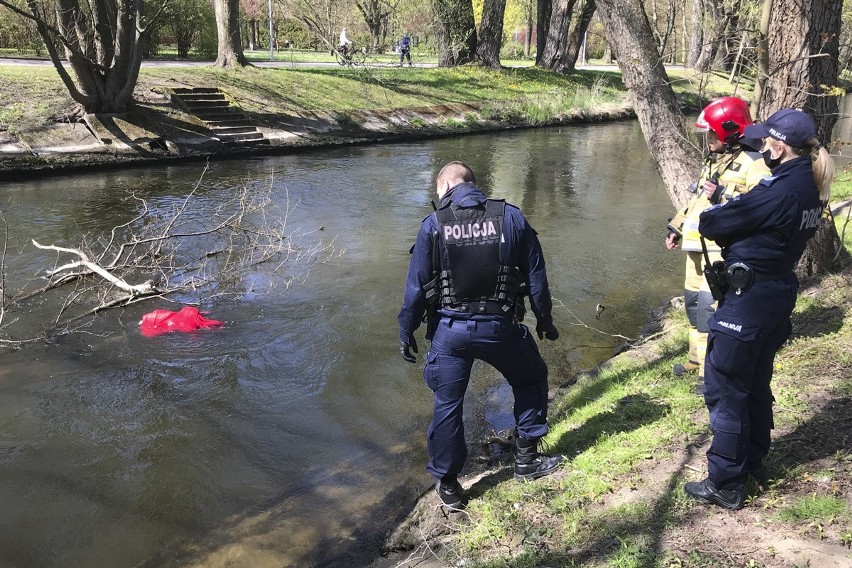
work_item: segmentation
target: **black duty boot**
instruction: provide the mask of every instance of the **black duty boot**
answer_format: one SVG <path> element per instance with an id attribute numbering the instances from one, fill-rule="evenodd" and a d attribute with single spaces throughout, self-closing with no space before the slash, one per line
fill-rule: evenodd
<path id="1" fill-rule="evenodd" d="M 530 440 L 516 436 L 515 452 L 514 478 L 517 480 L 533 480 L 551 474 L 557 469 L 559 464 L 563 461 L 564 456 L 558 454 L 553 456 L 541 454 L 537 451 L 537 440 Z"/>
<path id="2" fill-rule="evenodd" d="M 437 481 L 436 486 L 436 492 L 440 498 L 444 506 L 455 509 L 463 509 L 464 507 L 462 492 L 462 488 L 456 479 L 442 479 Z"/>
<path id="3" fill-rule="evenodd" d="M 690 482 L 685 484 L 684 490 L 688 496 L 705 503 L 717 505 L 730 510 L 738 510 L 743 508 L 745 499 L 745 495 L 743 489 L 734 489 L 730 490 L 720 489 L 708 478 L 700 482 Z"/>

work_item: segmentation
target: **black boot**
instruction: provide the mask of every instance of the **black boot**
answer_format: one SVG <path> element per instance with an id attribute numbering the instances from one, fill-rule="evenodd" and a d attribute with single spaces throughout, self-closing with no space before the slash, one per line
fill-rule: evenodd
<path id="1" fill-rule="evenodd" d="M 559 454 L 551 456 L 550 455 L 540 454 L 537 450 L 538 440 L 529 440 L 518 436 L 515 440 L 515 454 L 514 477 L 517 480 L 534 480 L 554 472 L 565 457 Z"/>
<path id="2" fill-rule="evenodd" d="M 440 498 L 444 506 L 454 509 L 464 509 L 462 490 L 460 485 L 455 477 L 447 477 L 436 482 L 436 492 Z"/>
<path id="3" fill-rule="evenodd" d="M 745 496 L 743 489 L 720 489 L 708 478 L 700 482 L 690 482 L 685 484 L 684 489 L 685 493 L 691 497 L 705 503 L 717 505 L 730 510 L 739 510 L 744 506 Z"/>

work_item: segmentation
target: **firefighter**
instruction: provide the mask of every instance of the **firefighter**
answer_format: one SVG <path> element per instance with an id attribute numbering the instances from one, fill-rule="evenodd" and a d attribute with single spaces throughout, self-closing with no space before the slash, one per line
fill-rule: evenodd
<path id="1" fill-rule="evenodd" d="M 704 364 L 708 329 L 707 323 L 714 310 L 714 300 L 704 276 L 702 266 L 706 262 L 698 229 L 699 214 L 712 205 L 726 202 L 734 196 L 746 192 L 757 184 L 769 171 L 759 151 L 761 141 L 744 137 L 744 128 L 753 122 L 746 102 L 736 97 L 724 97 L 712 101 L 703 109 L 695 123 L 696 129 L 704 135 L 707 158 L 699 179 L 690 190 L 695 194 L 684 209 L 673 218 L 667 228 L 665 245 L 670 251 L 678 246 L 687 253 L 684 286 L 684 302 L 689 324 L 688 362 L 675 364 L 673 371 L 677 376 L 697 371 L 698 381 L 695 389 L 697 394 L 703 394 Z M 721 259 L 719 247 L 712 240 L 704 239 L 710 264 Z"/>
<path id="2" fill-rule="evenodd" d="M 435 393 L 433 418 L 427 432 L 428 470 L 436 479 L 436 491 L 445 507 L 462 508 L 464 503 L 458 478 L 467 457 L 463 418 L 463 402 L 475 358 L 496 367 L 513 389 L 516 427 L 514 477 L 520 480 L 533 480 L 556 471 L 564 456 L 540 454 L 537 441 L 547 433 L 548 370 L 528 327 L 519 321 L 518 310 L 524 291 L 528 292 L 531 308 L 537 319 L 536 331 L 539 339 L 556 340 L 559 335 L 551 314 L 552 305 L 542 250 L 536 233 L 516 206 L 488 198 L 475 184 L 474 174 L 466 164 L 452 161 L 439 172 L 436 183 L 440 207 L 423 221 L 413 248 L 399 319 L 400 351 L 404 360 L 415 364 L 418 347 L 414 336 L 431 300 L 435 303 L 427 324 L 427 338 L 431 341 L 424 370 L 425 384 Z"/>
<path id="3" fill-rule="evenodd" d="M 699 233 L 721 245 L 728 288 L 710 321 L 705 377 L 706 387 L 705 397 L 713 438 L 707 453 L 709 475 L 703 481 L 686 483 L 684 490 L 691 498 L 733 510 L 741 509 L 745 500 L 745 483 L 750 473 L 760 484 L 767 479 L 763 461 L 769 450 L 771 430 L 773 426 L 771 382 L 775 353 L 791 334 L 791 317 L 799 285 L 794 269 L 811 237 L 815 234 L 829 200 L 834 168 L 832 158 L 818 141 L 816 127 L 811 117 L 799 110 L 781 109 L 763 123 L 747 126 L 744 135 L 763 139 L 764 157 L 772 173 L 749 192 L 700 213 Z"/>

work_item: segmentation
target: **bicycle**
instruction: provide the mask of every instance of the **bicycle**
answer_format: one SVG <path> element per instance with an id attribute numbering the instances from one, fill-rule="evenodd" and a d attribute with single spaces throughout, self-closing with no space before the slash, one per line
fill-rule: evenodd
<path id="1" fill-rule="evenodd" d="M 339 65 L 344 66 L 363 66 L 366 60 L 366 49 L 362 47 L 358 49 L 353 42 L 350 47 L 340 46 L 335 50 L 335 57 Z"/>

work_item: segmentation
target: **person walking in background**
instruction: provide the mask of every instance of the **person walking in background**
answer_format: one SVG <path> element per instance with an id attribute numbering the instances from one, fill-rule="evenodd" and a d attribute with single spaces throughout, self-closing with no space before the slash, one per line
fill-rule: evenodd
<path id="1" fill-rule="evenodd" d="M 411 58 L 410 54 L 411 44 L 411 40 L 408 33 L 404 33 L 400 41 L 399 46 L 400 62 L 400 66 L 403 66 L 403 62 L 406 57 L 410 67 L 411 65 Z"/>
<path id="2" fill-rule="evenodd" d="M 750 473 L 761 484 L 768 480 L 763 461 L 769 451 L 773 421 L 771 381 L 775 355 L 791 333 L 791 314 L 794 308 L 799 284 L 794 269 L 811 237 L 815 234 L 829 200 L 834 168 L 832 158 L 819 142 L 815 123 L 810 116 L 798 110 L 782 109 L 769 117 L 764 123 L 746 126 L 746 137 L 763 139 L 763 153 L 772 173 L 749 192 L 701 213 L 699 227 L 700 234 L 721 244 L 728 289 L 711 319 L 706 361 L 705 396 L 713 438 L 707 453 L 708 475 L 703 481 L 685 483 L 686 495 L 703 502 L 734 510 L 742 508 L 745 501 L 745 484 Z"/>
<path id="3" fill-rule="evenodd" d="M 684 286 L 684 303 L 689 323 L 688 362 L 675 364 L 673 371 L 677 376 L 698 371 L 696 394 L 703 394 L 704 366 L 709 319 L 714 310 L 714 300 L 702 269 L 705 260 L 703 250 L 706 249 L 710 263 L 721 259 L 719 246 L 711 240 L 705 238 L 703 247 L 698 230 L 699 214 L 712 205 L 725 202 L 737 195 L 747 192 L 770 172 L 758 150 L 762 141 L 744 137 L 744 129 L 753 122 L 746 102 L 736 97 L 724 97 L 710 102 L 702 111 L 695 123 L 696 129 L 704 134 L 704 143 L 707 159 L 698 181 L 691 190 L 695 193 L 686 206 L 669 222 L 665 244 L 669 251 L 679 246 L 687 253 Z"/>
<path id="4" fill-rule="evenodd" d="M 518 208 L 501 200 L 488 199 L 476 184 L 472 170 L 462 162 L 449 162 L 438 174 L 436 184 L 440 207 L 422 222 L 414 245 L 405 286 L 403 304 L 398 317 L 401 355 L 406 362 L 415 363 L 418 349 L 414 333 L 427 313 L 427 339 L 431 341 L 424 371 L 425 384 L 434 392 L 434 414 L 427 433 L 428 470 L 436 479 L 436 492 L 445 506 L 459 509 L 465 504 L 458 478 L 467 458 L 462 407 L 473 363 L 477 358 L 493 366 L 505 377 L 513 391 L 516 428 L 514 478 L 528 481 L 554 472 L 564 457 L 538 453 L 538 440 L 547 433 L 548 370 L 529 329 L 515 316 L 524 291 L 528 290 L 539 339 L 556 340 L 559 335 L 551 315 L 552 304 L 542 250 L 536 233 Z"/>

